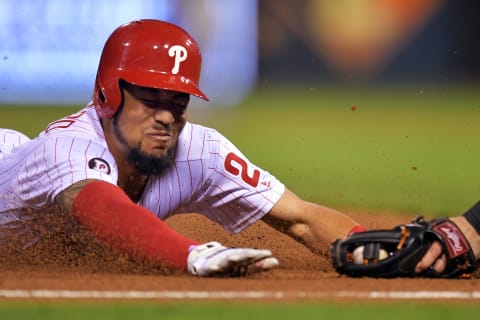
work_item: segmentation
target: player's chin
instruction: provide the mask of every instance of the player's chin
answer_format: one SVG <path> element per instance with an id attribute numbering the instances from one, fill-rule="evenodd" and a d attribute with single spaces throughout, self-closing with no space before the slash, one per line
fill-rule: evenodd
<path id="1" fill-rule="evenodd" d="M 153 143 L 144 143 L 141 148 L 142 152 L 151 156 L 157 157 L 161 157 L 166 155 L 172 147 L 172 144 L 170 139 L 169 141 L 165 141 Z"/>
<path id="2" fill-rule="evenodd" d="M 160 159 L 166 157 L 169 153 L 169 148 L 153 148 L 143 153 L 146 155 L 147 155 L 152 158 Z"/>

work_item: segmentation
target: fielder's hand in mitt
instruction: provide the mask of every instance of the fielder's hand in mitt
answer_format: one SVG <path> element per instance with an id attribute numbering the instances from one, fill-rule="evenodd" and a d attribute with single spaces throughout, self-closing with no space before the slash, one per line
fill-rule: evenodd
<path id="1" fill-rule="evenodd" d="M 357 233 L 342 239 L 338 239 L 332 243 L 332 254 L 333 264 L 338 273 L 356 277 L 366 276 L 371 277 L 434 277 L 451 278 L 470 275 L 475 269 L 475 258 L 471 248 L 464 235 L 454 223 L 447 218 L 436 219 L 429 222 L 420 217 L 418 217 L 409 224 L 399 225 L 390 230 L 375 230 Z M 441 243 L 446 259 L 446 267 L 442 273 L 437 273 L 432 267 L 420 273 L 415 272 L 416 265 L 435 241 Z"/>
<path id="2" fill-rule="evenodd" d="M 248 248 L 229 248 L 224 246 L 217 242 L 209 242 L 195 247 L 190 253 L 187 260 L 187 267 L 189 272 L 196 276 L 238 277 L 251 273 L 269 270 L 279 265 L 278 260 L 272 256 L 271 250 L 264 250 Z"/>

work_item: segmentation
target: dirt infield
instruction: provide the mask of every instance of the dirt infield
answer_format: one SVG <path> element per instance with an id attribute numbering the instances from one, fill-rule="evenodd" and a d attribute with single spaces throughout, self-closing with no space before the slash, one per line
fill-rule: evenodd
<path id="1" fill-rule="evenodd" d="M 186 274 L 173 273 L 150 266 L 132 267 L 132 263 L 113 256 L 99 259 L 98 255 L 91 257 L 77 247 L 76 254 L 82 255 L 82 259 L 64 259 L 60 257 L 22 264 L 0 264 L 0 294 L 14 290 L 60 290 L 81 291 L 85 290 L 135 292 L 190 292 L 183 297 L 204 297 L 211 298 L 217 295 L 228 296 L 229 292 L 235 294 L 230 297 L 264 298 L 268 299 L 283 298 L 354 298 L 361 297 L 363 293 L 375 292 L 384 294 L 394 292 L 449 292 L 466 293 L 468 299 L 480 299 L 480 278 L 477 273 L 472 279 L 445 280 L 441 279 L 354 279 L 338 275 L 332 268 L 328 257 L 315 255 L 288 237 L 277 232 L 262 223 L 254 225 L 239 235 L 230 235 L 213 223 L 198 215 L 185 215 L 170 219 L 168 223 L 181 232 L 201 241 L 217 240 L 227 245 L 238 246 L 248 246 L 271 249 L 282 265 L 277 269 L 264 273 L 237 279 L 214 279 L 196 278 Z M 408 221 L 409 217 L 366 214 L 349 214 L 368 228 L 375 228 L 391 226 Z M 192 296 L 195 292 L 203 295 Z M 9 297 L 6 293 L 2 297 Z"/>

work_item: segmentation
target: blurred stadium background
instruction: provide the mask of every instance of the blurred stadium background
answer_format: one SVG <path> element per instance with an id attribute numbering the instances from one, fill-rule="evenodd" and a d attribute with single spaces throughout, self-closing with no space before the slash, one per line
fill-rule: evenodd
<path id="1" fill-rule="evenodd" d="M 118 25 L 137 18 L 155 18 L 168 20 L 182 25 L 198 39 L 203 50 L 205 65 L 201 84 L 216 106 L 235 106 L 258 86 L 342 84 L 434 84 L 449 85 L 453 83 L 478 81 L 480 77 L 480 43 L 478 39 L 480 5 L 477 1 L 459 0 L 169 0 L 82 0 L 0 0 L 0 104 L 83 104 L 89 99 L 101 49 L 109 33 Z"/>

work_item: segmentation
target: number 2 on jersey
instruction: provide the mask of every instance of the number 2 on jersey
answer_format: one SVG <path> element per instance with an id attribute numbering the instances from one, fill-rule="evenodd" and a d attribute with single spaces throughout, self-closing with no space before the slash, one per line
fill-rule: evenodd
<path id="1" fill-rule="evenodd" d="M 257 168 L 253 170 L 253 176 L 248 176 L 248 163 L 243 159 L 231 152 L 226 156 L 224 164 L 226 171 L 230 173 L 235 176 L 240 176 L 243 181 L 255 188 L 258 184 L 260 176 L 260 172 Z M 240 166 L 240 169 L 237 167 Z"/>

